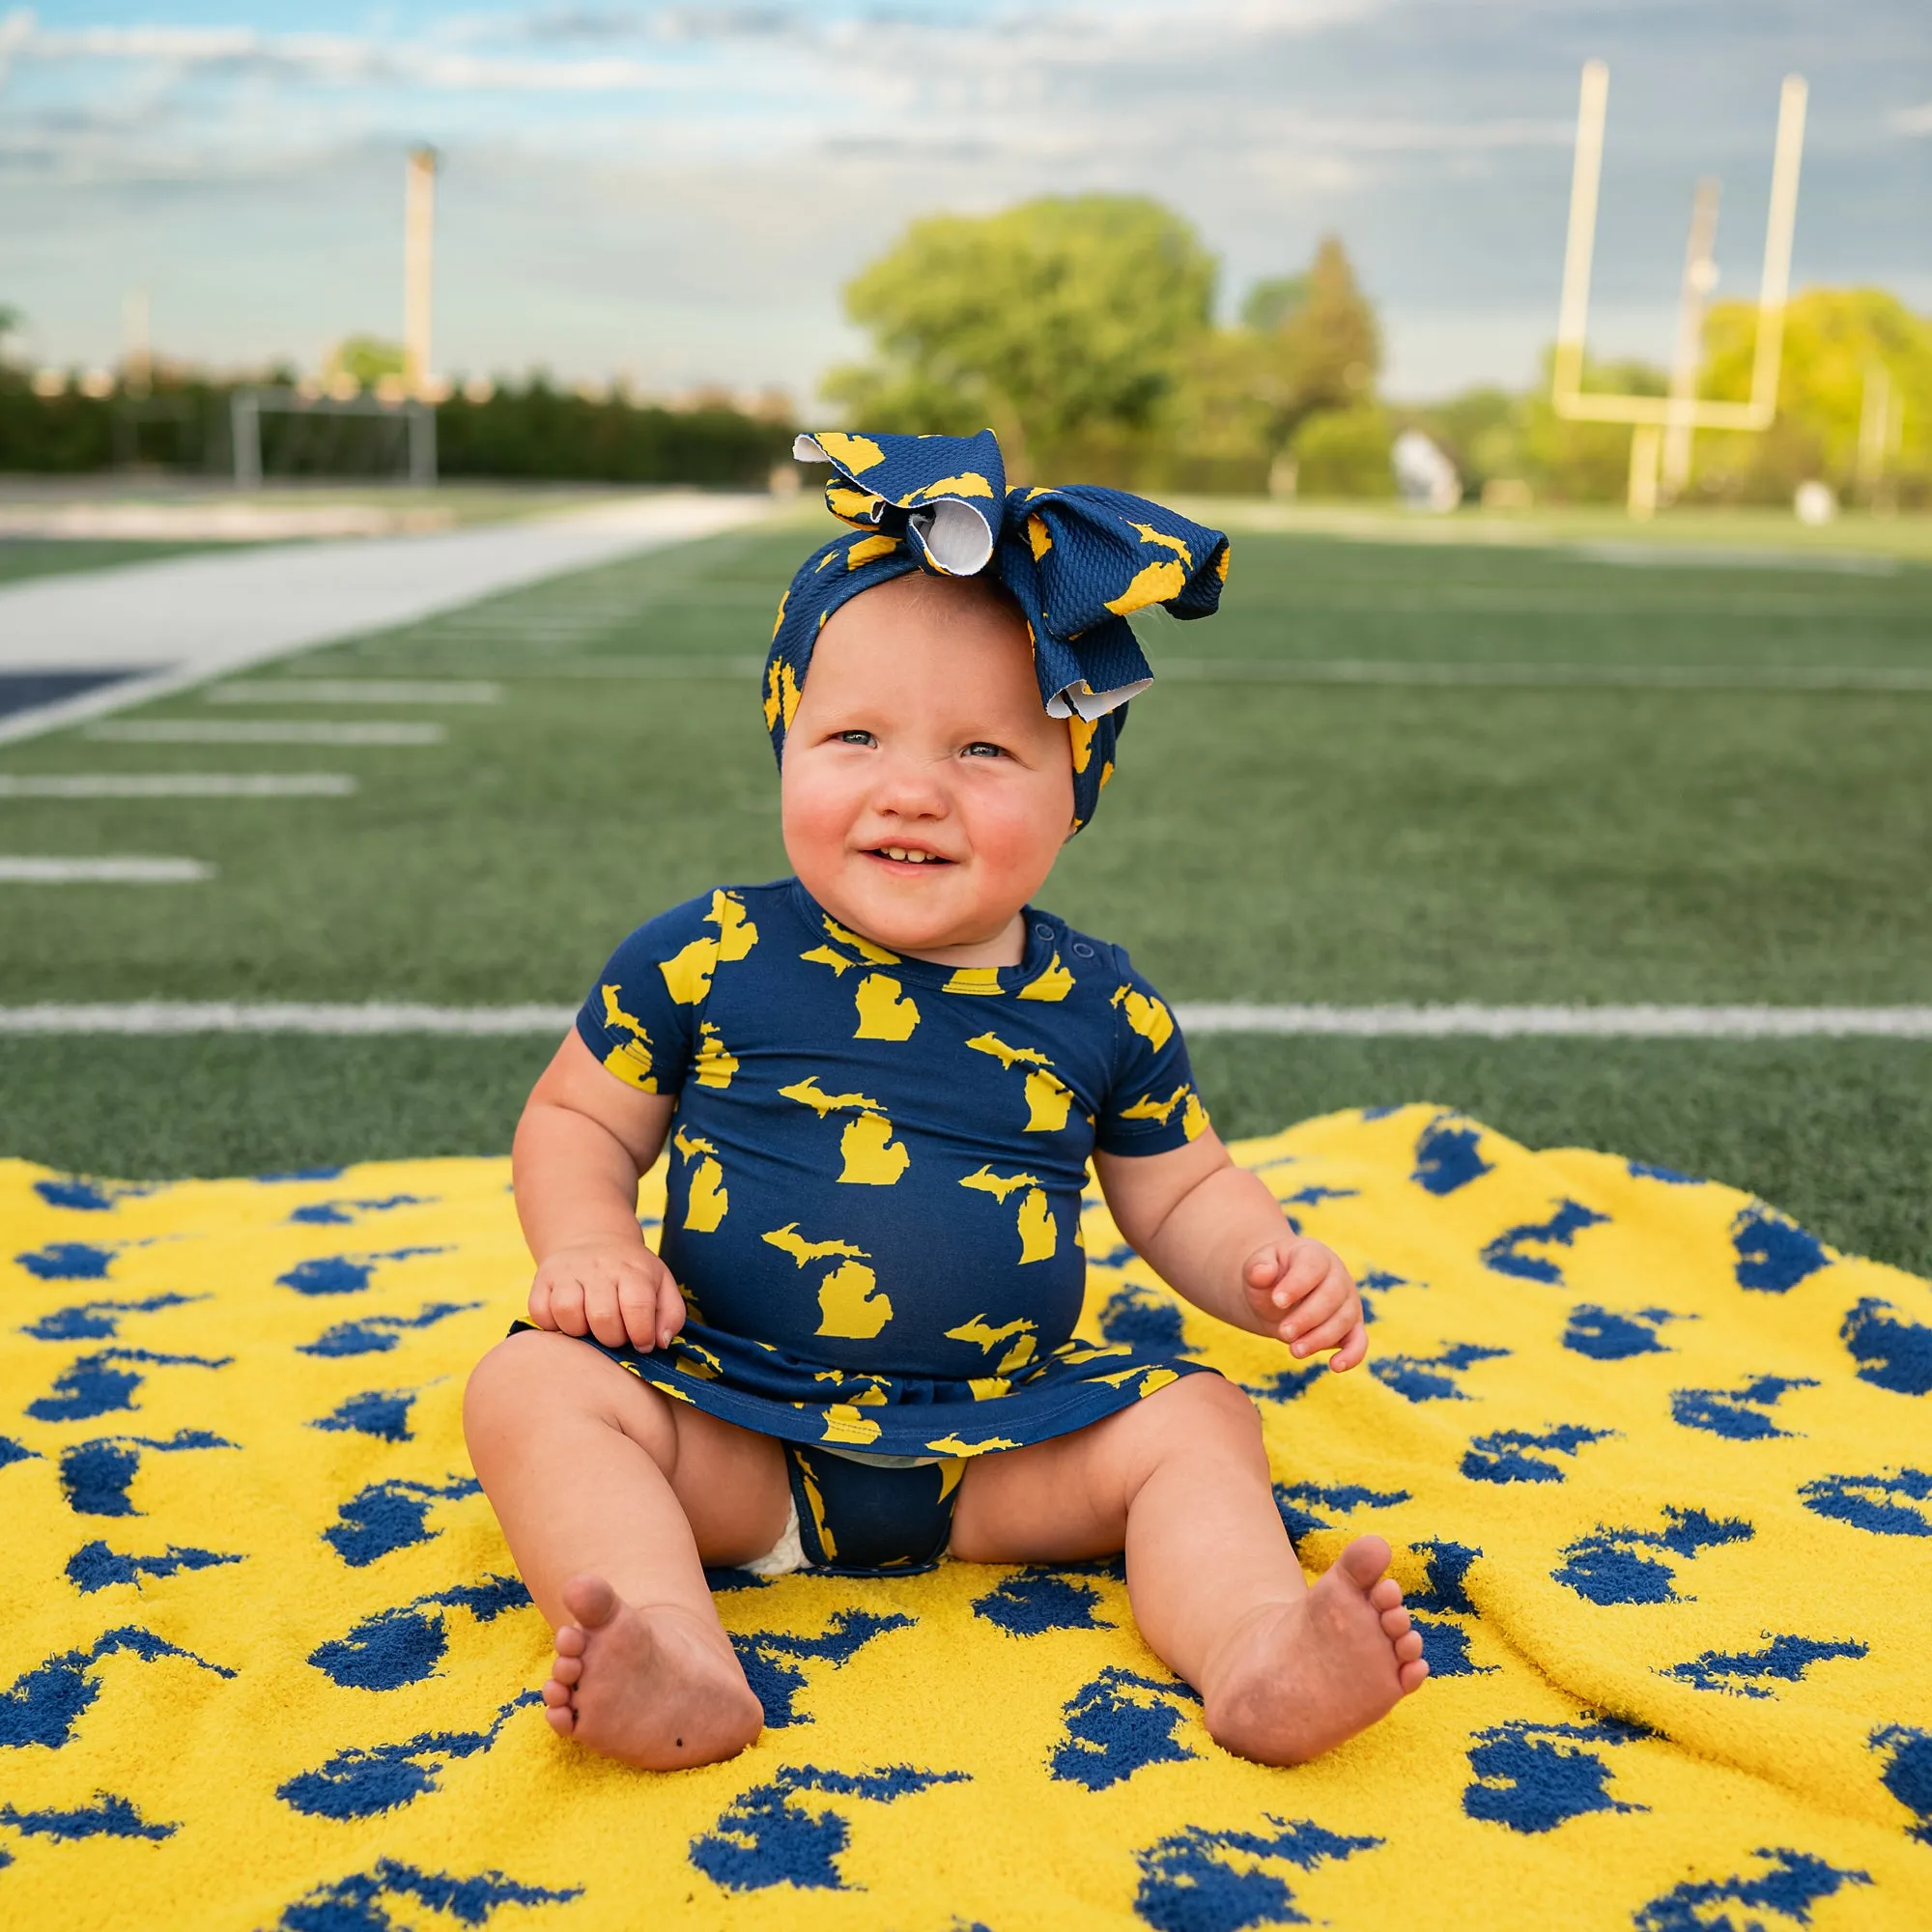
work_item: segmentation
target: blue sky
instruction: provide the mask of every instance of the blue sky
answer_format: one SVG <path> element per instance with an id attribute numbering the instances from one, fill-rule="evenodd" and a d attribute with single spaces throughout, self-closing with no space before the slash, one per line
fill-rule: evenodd
<path id="1" fill-rule="evenodd" d="M 0 298 L 26 312 L 31 354 L 60 363 L 113 360 L 127 291 L 148 290 L 157 351 L 230 366 L 280 355 L 311 367 L 344 332 L 398 330 L 402 155 L 416 140 L 441 149 L 436 364 L 456 375 L 547 366 L 566 378 L 624 376 L 652 390 L 778 384 L 808 399 L 818 372 L 860 347 L 840 318 L 839 286 L 921 212 L 990 210 L 1041 191 L 1153 192 L 1189 215 L 1221 260 L 1228 306 L 1254 278 L 1300 266 L 1324 229 L 1343 235 L 1385 318 L 1393 391 L 1427 396 L 1476 380 L 1526 381 L 1553 325 L 1578 68 L 1593 53 L 1611 64 L 1610 128 L 1592 328 L 1602 348 L 1664 357 L 1692 186 L 1702 173 L 1722 178 L 1722 294 L 1754 289 L 1779 77 L 1795 69 L 1811 82 L 1811 115 L 1794 270 L 1799 282 L 1880 282 L 1932 310 L 1932 12 L 1906 0 L 1035 0 L 1029 5 L 838 0 L 704 6 L 570 0 L 526 6 L 225 4 L 223 0 L 67 0 L 0 15 Z"/>

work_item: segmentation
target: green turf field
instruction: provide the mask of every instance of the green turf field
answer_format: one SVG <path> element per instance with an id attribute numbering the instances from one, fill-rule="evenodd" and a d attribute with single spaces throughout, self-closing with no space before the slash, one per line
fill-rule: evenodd
<path id="1" fill-rule="evenodd" d="M 1911 559 L 1608 559 L 1550 545 L 1462 546 L 1243 533 L 1221 618 L 1150 630 L 1154 664 L 1194 663 L 1136 706 L 1105 810 L 1064 859 L 1050 896 L 1070 920 L 1120 940 L 1176 1000 L 1932 1003 L 1932 693 L 1748 689 L 1764 667 L 1932 670 L 1932 567 Z M 116 745 L 69 733 L 0 750 L 0 771 L 336 771 L 361 780 L 357 797 L 267 802 L 0 803 L 0 850 L 193 856 L 218 867 L 213 884 L 166 888 L 0 887 L 3 1000 L 416 998 L 455 1004 L 574 1000 L 618 936 L 652 911 L 717 882 L 781 872 L 773 767 L 746 661 L 761 657 L 778 593 L 811 534 L 802 522 L 641 557 L 291 662 L 265 675 L 486 676 L 504 681 L 504 702 L 435 713 L 449 740 L 419 751 Z M 1202 1079 L 1224 1131 L 1250 1134 L 1330 1106 L 1427 1097 L 1465 1108 L 1535 1144 L 1595 1143 L 1754 1187 L 1843 1244 L 1932 1268 L 1932 1047 L 1922 1043 L 1236 1040 L 1200 1042 Z M 107 1172 L 172 1173 L 287 1167 L 353 1156 L 501 1149 L 543 1042 L 31 1039 L 0 1044 L 0 1149 Z M 1330 660 L 1454 665 L 1703 667 L 1741 688 L 1335 685 L 1246 676 Z M 141 716 L 242 716 L 185 695 Z"/>
<path id="2" fill-rule="evenodd" d="M 0 584 L 33 578 L 105 568 L 128 563 L 150 561 L 210 548 L 200 543 L 0 537 Z"/>

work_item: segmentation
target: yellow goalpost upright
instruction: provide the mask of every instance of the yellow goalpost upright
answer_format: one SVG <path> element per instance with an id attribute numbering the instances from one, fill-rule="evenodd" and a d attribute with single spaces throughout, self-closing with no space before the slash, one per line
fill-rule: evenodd
<path id="1" fill-rule="evenodd" d="M 1663 397 L 1592 391 L 1583 389 L 1586 327 L 1608 90 L 1607 64 L 1592 59 L 1582 69 L 1560 316 L 1552 368 L 1551 404 L 1558 416 L 1574 420 L 1631 424 L 1633 430 L 1628 503 L 1631 515 L 1645 519 L 1657 509 L 1661 465 L 1669 487 L 1681 488 L 1689 475 L 1690 440 L 1696 429 L 1762 432 L 1776 414 L 1807 91 L 1803 77 L 1789 74 L 1782 84 L 1773 166 L 1750 397 L 1743 403 L 1700 399 L 1693 393 L 1703 303 L 1716 280 L 1711 253 L 1717 201 L 1715 182 L 1700 183 L 1688 245 L 1670 392 Z"/>

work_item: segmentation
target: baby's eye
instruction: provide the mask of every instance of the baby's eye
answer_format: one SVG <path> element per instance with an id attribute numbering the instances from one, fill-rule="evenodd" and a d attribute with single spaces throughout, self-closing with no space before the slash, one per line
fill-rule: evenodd
<path id="1" fill-rule="evenodd" d="M 854 728 L 834 733 L 837 742 L 868 747 L 876 742 L 872 733 L 863 729 Z"/>
<path id="2" fill-rule="evenodd" d="M 997 758 L 1009 756 L 1004 747 L 988 741 L 974 741 L 963 748 L 963 754 L 970 757 L 986 757 Z"/>

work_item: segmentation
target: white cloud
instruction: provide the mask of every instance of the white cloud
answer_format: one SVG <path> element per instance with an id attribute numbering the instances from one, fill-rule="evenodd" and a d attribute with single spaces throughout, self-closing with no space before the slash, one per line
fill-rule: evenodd
<path id="1" fill-rule="evenodd" d="M 1889 118 L 1889 124 L 1895 131 L 1912 136 L 1932 135 L 1932 100 L 1924 104 L 1893 113 Z"/>

